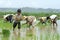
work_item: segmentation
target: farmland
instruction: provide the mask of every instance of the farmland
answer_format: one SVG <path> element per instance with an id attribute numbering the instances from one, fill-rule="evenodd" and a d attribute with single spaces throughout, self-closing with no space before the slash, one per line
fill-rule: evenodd
<path id="1" fill-rule="evenodd" d="M 12 28 L 13 23 L 5 22 L 4 23 L 3 16 L 3 15 L 8 14 L 15 14 L 17 12 L 0 12 L 0 31 L 5 30 L 9 30 L 10 32 L 11 33 L 7 32 L 7 33 L 11 35 L 8 37 L 3 36 L 3 33 L 0 34 L 0 39 L 3 40 L 60 40 L 60 33 L 57 32 L 55 28 L 54 30 L 52 29 L 51 28 L 51 24 L 47 22 L 46 25 L 44 25 L 40 23 L 37 22 L 39 21 L 36 22 L 37 24 L 34 29 L 27 31 L 28 26 L 26 25 L 28 24 L 23 25 L 22 23 L 21 28 L 21 35 L 19 36 L 13 35 L 13 31 L 12 33 L 13 29 L 12 31 L 13 27 Z M 60 13 L 51 13 L 53 12 L 47 13 L 42 12 L 40 13 L 34 13 L 22 12 L 22 15 L 26 15 L 27 16 L 31 15 L 36 16 L 36 18 L 44 16 L 48 16 L 54 14 L 59 15 L 57 16 L 60 17 Z M 16 34 L 17 32 L 17 26 L 16 28 Z M 60 18 L 57 18 L 59 19 L 60 19 Z M 60 22 L 60 21 L 59 20 L 59 22 Z M 58 22 L 58 24 L 59 24 L 59 23 Z M 5 33 L 5 35 L 6 35 L 6 34 Z"/>

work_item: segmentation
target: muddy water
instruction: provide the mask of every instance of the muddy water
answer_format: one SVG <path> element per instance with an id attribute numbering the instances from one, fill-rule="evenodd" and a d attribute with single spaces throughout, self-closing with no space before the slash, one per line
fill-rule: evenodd
<path id="1" fill-rule="evenodd" d="M 45 32 L 44 31 L 47 31 L 45 30 L 44 29 L 43 34 L 42 31 L 40 28 L 36 27 L 30 30 L 28 29 L 30 28 L 23 28 L 20 30 L 20 34 L 18 36 L 18 30 L 15 31 L 15 34 L 11 29 L 10 32 L 10 38 L 9 36 L 8 40 L 28 40 L 28 38 L 31 38 L 29 40 L 33 40 L 31 39 L 36 40 L 40 40 L 41 38 L 40 37 L 42 33 L 43 35 Z M 57 23 L 58 23 L 57 32 L 60 33 L 60 20 L 58 20 Z M 32 33 L 32 36 L 30 37 L 26 35 L 29 33 Z M 0 35 L 0 40 L 2 40 L 2 35 Z M 45 35 L 42 36 L 45 37 Z M 45 39 L 43 38 L 42 38 L 43 40 Z M 0 31 L 1 33 L 1 29 Z M 31 32 L 29 32 L 29 31 L 30 31 Z M 5 40 L 5 39 L 4 38 L 4 40 Z"/>

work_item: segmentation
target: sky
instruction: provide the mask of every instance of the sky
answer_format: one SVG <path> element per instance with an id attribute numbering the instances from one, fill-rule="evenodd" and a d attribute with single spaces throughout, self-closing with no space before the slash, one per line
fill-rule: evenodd
<path id="1" fill-rule="evenodd" d="M 60 0 L 0 0 L 0 8 L 19 8 L 26 7 L 39 8 L 49 8 L 56 9 L 60 9 Z"/>

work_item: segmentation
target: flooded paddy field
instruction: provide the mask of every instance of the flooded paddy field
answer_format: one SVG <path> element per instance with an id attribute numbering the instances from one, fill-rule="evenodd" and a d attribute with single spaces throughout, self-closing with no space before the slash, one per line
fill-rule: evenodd
<path id="1" fill-rule="evenodd" d="M 0 40 L 60 40 L 60 20 L 57 21 L 58 25 L 58 26 L 53 29 L 52 30 L 52 25 L 49 23 L 45 24 L 41 24 L 41 23 L 36 25 L 34 28 L 30 28 L 30 30 L 26 24 L 23 25 L 23 21 L 22 24 L 21 29 L 19 33 L 18 32 L 17 26 L 16 28 L 14 32 L 13 33 L 13 29 L 12 24 L 14 23 L 8 23 L 10 22 L 4 23 L 3 20 L 0 20 Z M 8 37 L 4 36 L 2 32 L 2 30 L 5 30 L 3 29 L 9 30 L 10 33 Z M 35 22 L 38 23 L 38 22 L 39 21 Z"/>

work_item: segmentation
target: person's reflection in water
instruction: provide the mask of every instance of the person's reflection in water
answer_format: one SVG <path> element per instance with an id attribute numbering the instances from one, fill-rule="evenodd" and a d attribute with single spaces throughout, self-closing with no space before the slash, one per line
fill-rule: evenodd
<path id="1" fill-rule="evenodd" d="M 20 40 L 20 33 L 19 35 L 18 31 L 13 31 L 13 39 L 16 40 Z"/>
<path id="2" fill-rule="evenodd" d="M 58 27 L 54 26 L 53 30 L 56 34 L 57 32 L 57 28 Z"/>

